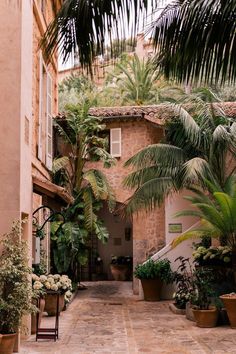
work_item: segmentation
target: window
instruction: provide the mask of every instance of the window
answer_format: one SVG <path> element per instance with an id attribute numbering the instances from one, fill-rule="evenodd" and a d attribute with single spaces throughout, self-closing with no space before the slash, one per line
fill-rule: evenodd
<path id="1" fill-rule="evenodd" d="M 52 80 L 50 75 L 48 73 L 47 75 L 47 106 L 46 119 L 47 123 L 46 130 L 46 165 L 51 171 L 52 167 L 52 150 L 53 136 L 52 117 Z"/>
<path id="2" fill-rule="evenodd" d="M 39 115 L 38 138 L 38 157 L 50 170 L 52 167 L 52 160 L 53 150 L 52 145 L 53 141 L 52 114 L 52 80 L 50 75 L 44 62 L 42 57 L 42 53 L 40 53 L 39 70 Z"/>
<path id="3" fill-rule="evenodd" d="M 114 157 L 120 157 L 121 155 L 121 128 L 112 128 L 114 129 L 110 129 L 110 154 Z"/>

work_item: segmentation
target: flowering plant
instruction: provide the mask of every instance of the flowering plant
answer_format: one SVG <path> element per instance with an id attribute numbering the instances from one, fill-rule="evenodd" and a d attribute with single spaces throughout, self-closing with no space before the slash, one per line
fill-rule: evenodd
<path id="1" fill-rule="evenodd" d="M 46 290 L 55 291 L 59 291 L 64 294 L 65 293 L 72 290 L 72 285 L 71 281 L 67 275 L 52 274 L 36 276 L 38 275 L 34 274 L 32 276 L 32 288 L 42 294 L 46 292 L 48 291 Z"/>
<path id="2" fill-rule="evenodd" d="M 216 247 L 212 246 L 208 248 L 206 248 L 202 246 L 199 246 L 193 254 L 194 259 L 197 264 L 202 266 L 203 265 L 230 265 L 230 264 L 232 260 L 232 251 L 230 247 L 226 246 L 220 246 Z"/>

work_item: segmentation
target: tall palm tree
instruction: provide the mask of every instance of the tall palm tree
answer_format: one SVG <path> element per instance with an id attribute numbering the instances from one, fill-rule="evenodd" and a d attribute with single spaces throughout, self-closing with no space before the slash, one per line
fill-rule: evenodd
<path id="1" fill-rule="evenodd" d="M 116 65 L 120 72 L 118 75 L 112 75 L 116 80 L 117 88 L 120 92 L 122 96 L 124 103 L 132 103 L 138 105 L 149 103 L 155 99 L 157 95 L 157 91 L 155 88 L 159 75 L 155 69 L 152 60 L 139 59 L 136 53 L 132 58 L 128 58 L 128 60 L 124 63 L 117 63 Z"/>
<path id="2" fill-rule="evenodd" d="M 158 46 L 160 52 L 161 66 L 167 77 L 172 76 L 183 82 L 189 81 L 193 79 L 213 82 L 235 81 L 236 75 L 236 58 L 235 54 L 236 44 L 235 32 L 236 28 L 235 14 L 236 8 L 235 0 L 175 0 L 166 7 L 157 20 L 153 22 L 150 29 L 153 33 L 154 44 Z M 94 56 L 104 53 L 106 40 L 114 34 L 118 37 L 125 37 L 125 29 L 127 25 L 132 25 L 132 32 L 134 36 L 141 16 L 147 13 L 148 2 L 144 0 L 133 0 L 129 1 L 113 0 L 65 0 L 55 19 L 49 26 L 43 40 L 43 44 L 49 57 L 58 46 L 65 62 L 69 55 L 78 51 L 81 65 L 91 64 Z M 159 1 L 150 0 L 153 10 L 159 6 Z"/>
<path id="3" fill-rule="evenodd" d="M 221 189 L 223 190 L 229 179 L 235 172 L 236 144 L 236 123 L 211 104 L 202 103 L 199 111 L 199 101 L 197 114 L 191 115 L 183 106 L 175 105 L 171 105 L 172 110 L 172 114 L 175 118 L 167 122 L 165 140 L 161 143 L 150 145 L 143 149 L 132 157 L 126 162 L 126 166 L 132 166 L 135 170 L 127 176 L 124 182 L 125 186 L 136 189 L 134 193 L 129 200 L 126 208 L 127 213 L 132 213 L 142 208 L 149 209 L 161 204 L 165 198 L 167 196 L 174 191 L 178 191 L 196 184 L 205 188 L 209 188 L 205 181 L 206 179 L 210 180 Z"/>

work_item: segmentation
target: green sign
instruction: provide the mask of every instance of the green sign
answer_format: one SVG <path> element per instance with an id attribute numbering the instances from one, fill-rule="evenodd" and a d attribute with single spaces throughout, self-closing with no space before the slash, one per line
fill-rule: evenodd
<path id="1" fill-rule="evenodd" d="M 182 224 L 180 223 L 173 223 L 172 225 L 172 223 L 168 225 L 169 233 L 182 233 Z"/>

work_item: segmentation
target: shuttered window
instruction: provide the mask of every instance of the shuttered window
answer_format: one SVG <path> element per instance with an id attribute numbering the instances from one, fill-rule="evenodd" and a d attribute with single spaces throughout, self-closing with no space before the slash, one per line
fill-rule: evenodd
<path id="1" fill-rule="evenodd" d="M 47 120 L 46 125 L 46 165 L 51 171 L 52 167 L 52 157 L 53 153 L 52 148 L 53 140 L 52 142 L 53 136 L 52 117 L 52 81 L 51 77 L 49 73 L 47 73 L 47 101 L 46 116 Z"/>
<path id="2" fill-rule="evenodd" d="M 38 152 L 37 150 L 38 159 L 42 160 L 43 156 L 42 140 L 43 120 L 43 115 L 44 107 L 43 109 L 44 104 L 43 93 L 43 76 L 44 66 L 43 61 L 42 54 L 40 51 L 39 62 L 39 108 L 38 127 Z"/>
<path id="3" fill-rule="evenodd" d="M 120 157 L 121 155 L 121 128 L 114 128 L 110 130 L 110 152 L 113 157 Z"/>

